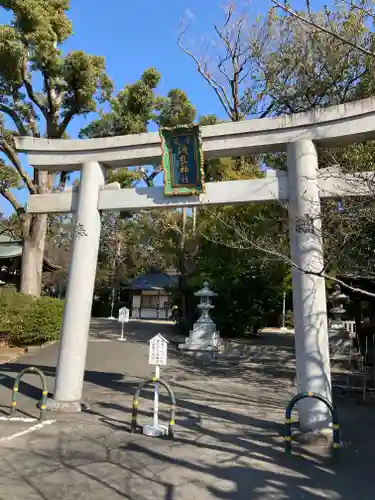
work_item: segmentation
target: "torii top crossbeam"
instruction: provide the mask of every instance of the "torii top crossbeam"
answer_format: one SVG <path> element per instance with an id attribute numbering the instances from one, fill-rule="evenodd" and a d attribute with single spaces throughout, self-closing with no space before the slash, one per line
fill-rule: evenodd
<path id="1" fill-rule="evenodd" d="M 309 140 L 321 145 L 341 145 L 375 138 L 375 97 L 355 102 L 288 116 L 219 124 L 201 127 L 203 150 L 206 159 L 286 150 L 287 144 L 302 140 Z M 48 139 L 25 137 L 16 138 L 17 149 L 28 154 L 29 163 L 35 168 L 49 171 L 80 170 L 84 163 L 97 162 L 109 168 L 161 163 L 161 141 L 158 132 L 132 135 L 85 140 L 73 139 Z M 102 190 L 99 199 L 99 210 L 111 210 L 191 206 L 205 204 L 237 203 L 267 201 L 289 198 L 286 174 L 279 173 L 273 178 L 245 181 L 234 181 L 219 183 L 207 183 L 207 192 L 201 196 L 165 198 L 162 187 L 152 188 L 137 188 L 122 190 Z M 330 198 L 368 193 L 368 187 L 363 183 L 353 182 L 353 176 L 327 175 L 321 172 L 319 180 L 320 197 Z M 30 213 L 64 213 L 75 211 L 76 197 L 72 192 L 32 195 L 27 208 Z"/>
<path id="2" fill-rule="evenodd" d="M 285 151 L 288 143 L 306 139 L 321 145 L 345 144 L 375 138 L 375 97 L 354 102 L 308 112 L 273 118 L 256 119 L 233 123 L 225 123 L 200 127 L 205 158 L 237 156 L 274 151 Z M 73 139 L 48 139 L 25 137 L 15 138 L 18 151 L 27 152 L 30 165 L 35 168 L 49 170 L 79 170 L 84 162 L 96 161 L 108 167 L 132 166 L 160 163 L 161 157 L 161 142 L 158 132 L 85 140 Z"/>

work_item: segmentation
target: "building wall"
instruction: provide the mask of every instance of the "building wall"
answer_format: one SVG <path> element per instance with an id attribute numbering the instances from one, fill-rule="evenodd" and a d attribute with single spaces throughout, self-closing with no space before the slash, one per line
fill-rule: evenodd
<path id="1" fill-rule="evenodd" d="M 170 295 L 164 292 L 159 293 L 152 291 L 143 291 L 138 294 L 132 294 L 131 311 L 131 317 L 134 319 L 167 319 L 170 317 L 171 311 L 168 307 L 168 303 L 170 299 Z"/>

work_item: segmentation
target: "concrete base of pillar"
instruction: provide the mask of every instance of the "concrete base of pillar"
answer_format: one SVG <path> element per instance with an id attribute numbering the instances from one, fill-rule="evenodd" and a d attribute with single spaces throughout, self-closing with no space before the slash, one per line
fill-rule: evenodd
<path id="1" fill-rule="evenodd" d="M 332 428 L 323 428 L 323 429 L 305 432 L 301 431 L 293 433 L 293 440 L 303 445 L 312 446 L 323 446 L 332 444 L 333 440 L 333 433 Z"/>
<path id="2" fill-rule="evenodd" d="M 47 411 L 53 412 L 66 413 L 78 413 L 83 411 L 86 407 L 82 401 L 70 402 L 58 401 L 49 397 L 47 400 Z"/>

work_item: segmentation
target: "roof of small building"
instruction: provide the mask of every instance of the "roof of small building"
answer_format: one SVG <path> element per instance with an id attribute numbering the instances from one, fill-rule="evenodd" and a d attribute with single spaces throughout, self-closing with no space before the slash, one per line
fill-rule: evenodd
<path id="1" fill-rule="evenodd" d="M 11 236 L 4 234 L 0 234 L 0 259 L 6 259 L 16 257 L 22 255 L 22 241 L 13 239 Z"/>
<path id="2" fill-rule="evenodd" d="M 22 240 L 14 239 L 10 236 L 6 234 L 0 234 L 0 260 L 4 260 L 19 257 L 22 255 L 23 247 Z M 60 267 L 50 262 L 48 259 L 44 258 L 43 266 L 43 270 L 47 272 L 51 272 L 60 269 Z"/>
<path id="3" fill-rule="evenodd" d="M 176 274 L 166 273 L 154 271 L 152 272 L 145 273 L 137 277 L 130 282 L 129 288 L 133 290 L 160 290 L 160 291 L 178 287 L 178 275 Z"/>

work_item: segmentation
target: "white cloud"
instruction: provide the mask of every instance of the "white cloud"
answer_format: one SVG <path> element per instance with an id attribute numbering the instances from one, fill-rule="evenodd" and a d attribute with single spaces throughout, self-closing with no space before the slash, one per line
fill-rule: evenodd
<path id="1" fill-rule="evenodd" d="M 186 8 L 183 15 L 184 19 L 189 20 L 193 20 L 195 19 L 195 15 L 194 14 L 190 8 Z"/>

